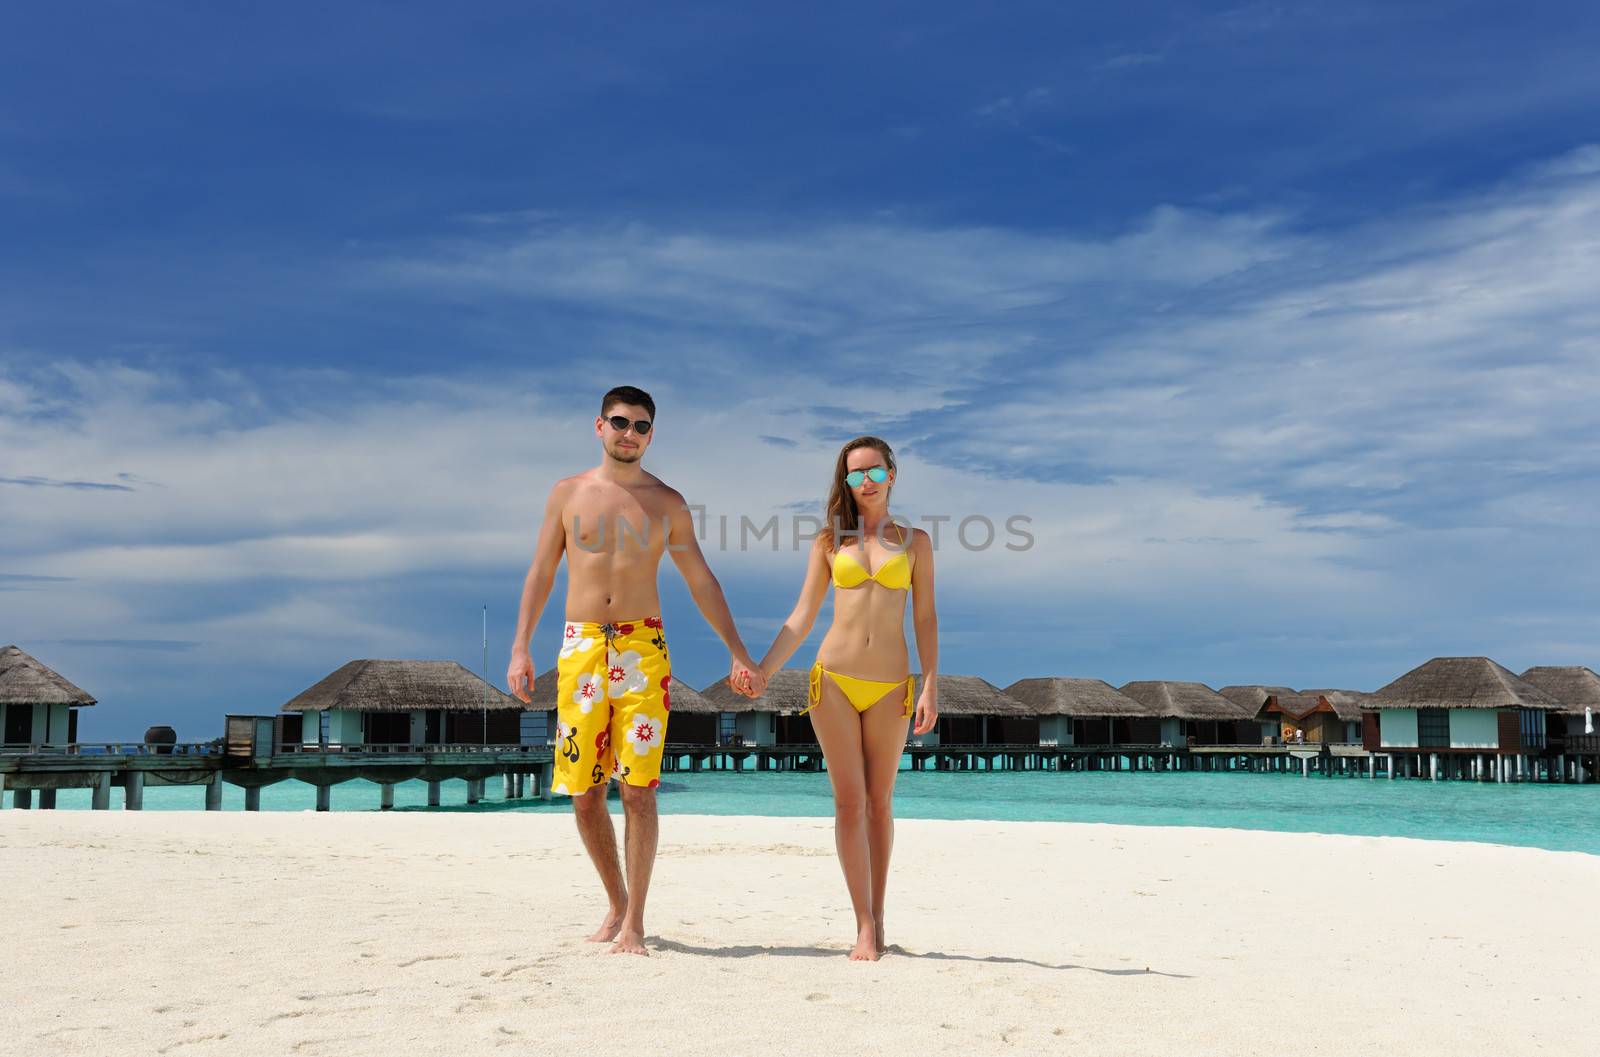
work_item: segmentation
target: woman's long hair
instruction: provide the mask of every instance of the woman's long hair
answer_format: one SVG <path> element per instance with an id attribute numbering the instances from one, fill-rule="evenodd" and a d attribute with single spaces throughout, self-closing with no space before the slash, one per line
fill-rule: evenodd
<path id="1" fill-rule="evenodd" d="M 875 448 L 882 456 L 887 470 L 895 472 L 896 464 L 892 450 L 886 441 L 874 436 L 860 436 L 846 443 L 839 452 L 830 493 L 825 510 L 825 527 L 823 536 L 826 549 L 830 554 L 839 546 L 842 534 L 852 532 L 859 533 L 861 529 L 860 513 L 853 492 L 845 482 L 845 477 L 848 472 L 848 456 L 855 450 L 865 447 Z"/>

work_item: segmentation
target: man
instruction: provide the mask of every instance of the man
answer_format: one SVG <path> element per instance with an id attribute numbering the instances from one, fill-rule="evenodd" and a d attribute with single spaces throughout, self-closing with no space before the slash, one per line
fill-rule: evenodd
<path id="1" fill-rule="evenodd" d="M 594 427 L 604 453 L 599 466 L 557 482 L 549 493 L 532 563 L 525 580 L 507 681 L 513 695 L 530 702 L 535 677 L 528 646 L 563 555 L 569 565 L 564 636 L 558 662 L 558 736 L 552 792 L 571 795 L 580 836 L 600 875 L 610 905 L 591 942 L 614 942 L 610 953 L 644 954 L 644 906 L 657 847 L 656 792 L 670 697 L 670 667 L 657 590 L 658 564 L 664 549 L 671 554 L 701 613 L 731 651 L 730 685 L 754 697 L 764 691 L 765 679 L 740 639 L 720 587 L 699 549 L 689 508 L 682 495 L 642 468 L 641 459 L 654 438 L 655 404 L 648 394 L 629 385 L 607 391 Z M 619 867 L 615 833 L 605 802 L 609 777 L 619 781 L 625 817 L 626 878 Z"/>

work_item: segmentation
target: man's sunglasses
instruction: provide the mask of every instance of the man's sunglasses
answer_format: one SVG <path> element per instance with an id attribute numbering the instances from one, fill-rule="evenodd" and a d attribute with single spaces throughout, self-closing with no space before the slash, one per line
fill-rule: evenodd
<path id="1" fill-rule="evenodd" d="M 881 466 L 875 466 L 865 471 L 858 470 L 851 471 L 845 475 L 845 481 L 852 488 L 859 487 L 866 478 L 878 483 L 885 481 L 887 477 L 887 470 Z"/>
<path id="2" fill-rule="evenodd" d="M 619 432 L 626 432 L 630 424 L 634 427 L 636 433 L 641 436 L 648 435 L 652 425 L 651 420 L 642 420 L 632 421 L 622 416 L 610 416 L 606 420 L 611 427 Z"/>

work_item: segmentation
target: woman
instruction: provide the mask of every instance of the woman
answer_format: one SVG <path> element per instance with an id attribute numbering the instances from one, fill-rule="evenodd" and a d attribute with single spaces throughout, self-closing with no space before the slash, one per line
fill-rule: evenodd
<path id="1" fill-rule="evenodd" d="M 845 444 L 838 457 L 826 513 L 827 526 L 813 544 L 799 600 L 760 665 L 769 681 L 810 633 L 830 584 L 834 587 L 834 620 L 820 645 L 810 676 L 809 714 L 825 757 L 835 800 L 836 844 L 856 919 L 857 935 L 850 959 L 876 961 L 885 950 L 884 902 L 893 832 L 892 794 L 913 713 L 913 681 L 903 627 L 908 594 L 913 608 L 923 690 L 915 701 L 916 734 L 932 731 L 937 721 L 937 626 L 934 602 L 932 544 L 926 531 L 908 530 L 891 520 L 888 505 L 897 470 L 889 444 L 877 437 L 860 437 Z"/>

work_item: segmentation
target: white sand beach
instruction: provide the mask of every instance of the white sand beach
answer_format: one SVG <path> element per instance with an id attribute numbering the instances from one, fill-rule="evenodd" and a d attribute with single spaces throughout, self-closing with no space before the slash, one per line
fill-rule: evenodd
<path id="1" fill-rule="evenodd" d="M 1579 909 L 1600 889 L 1600 857 L 1505 847 L 1378 838 L 1066 824 L 901 821 L 887 935 L 902 950 L 873 965 L 846 961 L 851 922 L 826 820 L 666 816 L 649 918 L 651 958 L 612 956 L 584 940 L 603 910 L 569 818 L 518 814 L 5 811 L 0 817 L 0 890 L 8 894 L 0 972 L 0 1052 L 24 1054 L 334 1055 L 995 1053 L 1161 1054 L 1594 1053 L 1600 919 Z"/>

